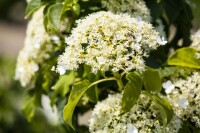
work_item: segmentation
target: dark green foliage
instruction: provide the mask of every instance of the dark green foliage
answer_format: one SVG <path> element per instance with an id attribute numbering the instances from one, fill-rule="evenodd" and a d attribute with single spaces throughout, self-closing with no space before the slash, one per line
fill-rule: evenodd
<path id="1" fill-rule="evenodd" d="M 145 90 L 154 92 L 160 92 L 162 88 L 161 81 L 161 79 L 158 71 L 151 68 L 147 68 L 147 69 L 144 73 L 143 83 L 144 85 Z"/>
<path id="2" fill-rule="evenodd" d="M 172 48 L 176 50 L 177 49 L 181 47 L 185 47 L 190 45 L 191 42 L 190 37 L 190 31 L 192 27 L 192 21 L 193 17 L 191 8 L 185 0 L 161 0 L 158 2 L 155 0 L 146 0 L 146 3 L 149 8 L 151 12 L 151 15 L 153 19 L 153 21 L 154 24 L 155 20 L 160 18 L 163 22 L 165 25 L 167 36 L 168 38 L 174 31 L 175 33 L 175 34 L 170 42 L 162 48 L 159 49 L 151 54 L 151 58 L 154 58 L 154 64 L 156 63 L 160 63 L 157 65 L 160 65 L 165 62 L 167 58 L 166 58 L 169 52 L 169 49 Z M 178 45 L 178 43 L 181 39 L 183 41 L 181 45 Z M 174 26 L 174 28 L 172 32 L 170 28 L 172 26 Z M 155 60 L 156 58 L 156 62 Z"/>
<path id="3" fill-rule="evenodd" d="M 129 82 L 127 84 L 124 89 L 122 100 L 122 108 L 124 112 L 126 112 L 130 111 L 130 110 L 136 103 L 141 93 L 142 89 L 142 80 L 141 75 L 131 72 L 133 73 L 128 73 L 126 77 Z"/>
<path id="4" fill-rule="evenodd" d="M 150 93 L 148 92 L 143 92 L 144 95 L 145 93 L 145 95 L 150 97 L 154 101 L 160 112 L 161 119 L 163 126 L 166 126 L 171 120 L 173 116 L 173 110 L 170 104 L 167 99 L 163 98 L 162 99 L 159 95 Z"/>

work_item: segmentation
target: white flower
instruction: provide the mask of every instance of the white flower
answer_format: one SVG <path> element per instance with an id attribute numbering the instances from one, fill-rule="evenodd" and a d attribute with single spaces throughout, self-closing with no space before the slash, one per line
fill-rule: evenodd
<path id="1" fill-rule="evenodd" d="M 57 36 L 52 36 L 51 38 L 55 43 L 59 43 L 60 42 L 60 38 Z"/>
<path id="2" fill-rule="evenodd" d="M 66 72 L 65 71 L 64 68 L 61 66 L 60 65 L 57 69 L 57 70 L 61 76 L 62 75 Z"/>
<path id="3" fill-rule="evenodd" d="M 197 127 L 200 127 L 200 72 L 193 72 L 186 78 L 185 79 L 180 76 L 171 77 L 171 79 L 170 79 L 172 83 L 175 87 L 171 92 L 167 94 L 167 97 L 170 102 L 171 103 L 175 113 L 176 113 L 177 116 L 184 120 L 189 120 L 195 123 Z"/>
<path id="4" fill-rule="evenodd" d="M 77 20 L 77 27 L 73 29 L 71 35 L 65 39 L 68 45 L 65 50 L 65 53 L 59 57 L 57 69 L 61 66 L 66 70 L 74 70 L 78 69 L 79 65 L 84 63 L 91 67 L 93 73 L 97 73 L 99 71 L 113 71 L 115 72 L 121 70 L 126 71 L 130 71 L 135 69 L 141 72 L 144 71 L 144 62 L 143 57 L 148 56 L 149 50 L 156 49 L 159 45 L 157 42 L 157 38 L 160 38 L 158 32 L 153 29 L 152 25 L 146 22 L 142 21 L 138 21 L 137 19 L 133 18 L 126 14 L 115 14 L 108 12 L 101 11 L 96 13 L 91 14 L 83 19 Z"/>
<path id="5" fill-rule="evenodd" d="M 200 52 L 197 52 L 195 55 L 197 59 L 200 59 Z"/>
<path id="6" fill-rule="evenodd" d="M 183 98 L 179 100 L 178 103 L 178 104 L 181 108 L 186 109 L 188 105 L 188 100 L 185 98 Z"/>
<path id="7" fill-rule="evenodd" d="M 138 129 L 133 125 L 132 124 L 128 124 L 127 127 L 127 133 L 138 133 Z"/>
<path id="8" fill-rule="evenodd" d="M 157 38 L 157 43 L 161 45 L 164 45 L 168 42 L 163 38 L 165 37 L 159 38 L 161 37 Z"/>
<path id="9" fill-rule="evenodd" d="M 172 91 L 175 87 L 174 83 L 173 85 L 172 83 L 169 79 L 168 81 L 163 83 L 162 85 L 165 90 L 166 93 L 168 94 L 172 92 Z"/>
<path id="10" fill-rule="evenodd" d="M 158 109 L 150 98 L 144 95 L 141 95 L 139 99 L 137 104 L 128 112 L 123 114 L 121 114 L 121 102 L 122 94 L 117 94 L 113 95 L 109 95 L 108 98 L 100 102 L 98 102 L 93 111 L 91 119 L 89 121 L 89 129 L 91 133 L 112 133 L 110 132 L 119 133 L 147 133 L 151 132 L 160 133 L 177 133 L 181 127 L 182 123 L 180 119 L 175 116 L 173 118 L 171 122 L 165 127 L 164 128 L 156 117 L 160 115 Z"/>
<path id="11" fill-rule="evenodd" d="M 146 21 L 150 22 L 151 20 L 150 11 L 147 7 L 144 1 L 142 0 L 102 0 L 102 4 L 104 8 L 107 8 L 107 10 L 112 12 L 115 13 L 127 13 L 131 15 L 131 17 L 135 17 L 140 18 Z"/>
<path id="12" fill-rule="evenodd" d="M 41 99 L 41 103 L 43 108 L 43 110 L 42 110 L 44 114 L 47 118 L 51 124 L 55 125 L 58 124 L 58 117 L 57 113 L 58 113 L 57 109 L 55 105 L 52 107 L 51 107 L 50 103 L 51 101 L 49 97 L 45 95 L 42 95 Z"/>

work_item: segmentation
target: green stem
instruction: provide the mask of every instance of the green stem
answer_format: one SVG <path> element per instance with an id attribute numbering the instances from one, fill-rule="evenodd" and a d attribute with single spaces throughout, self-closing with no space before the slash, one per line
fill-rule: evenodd
<path id="1" fill-rule="evenodd" d="M 123 83 L 121 79 L 121 75 L 117 72 L 113 73 L 115 77 L 115 81 L 116 80 L 119 87 L 119 89 L 118 87 L 119 91 L 121 91 L 125 88 L 124 87 Z"/>
<path id="2" fill-rule="evenodd" d="M 88 88 L 92 87 L 93 86 L 102 82 L 114 80 L 116 80 L 116 78 L 115 77 L 111 77 L 111 78 L 102 79 L 94 82 L 89 85 Z"/>

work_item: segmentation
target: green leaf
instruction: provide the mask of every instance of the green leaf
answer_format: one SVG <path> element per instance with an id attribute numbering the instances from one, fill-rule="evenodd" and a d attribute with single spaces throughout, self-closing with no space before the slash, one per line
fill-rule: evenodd
<path id="1" fill-rule="evenodd" d="M 191 68 L 200 69 L 200 60 L 196 58 L 196 54 L 198 51 L 192 48 L 186 47 L 188 48 L 183 48 L 179 49 L 167 60 L 166 64 L 169 65 L 174 65 L 178 66 L 187 67 Z"/>
<path id="2" fill-rule="evenodd" d="M 23 114 L 25 115 L 28 121 L 32 121 L 33 117 L 34 117 L 35 113 L 37 107 L 41 107 L 41 91 L 39 90 L 31 90 L 28 92 L 26 93 L 22 109 Z M 33 93 L 35 95 L 30 94 L 32 93 L 31 91 L 33 91 Z"/>
<path id="3" fill-rule="evenodd" d="M 189 3 L 184 3 L 183 8 L 183 9 L 177 19 L 177 22 L 176 22 L 178 26 L 177 27 L 177 33 L 175 34 L 180 35 L 181 35 L 183 39 L 183 46 L 181 47 L 185 46 L 189 46 L 189 45 L 191 42 L 190 37 L 191 33 L 192 25 L 193 14 L 191 8 L 188 4 Z"/>
<path id="4" fill-rule="evenodd" d="M 84 65 L 84 70 L 83 77 L 89 80 L 91 83 L 97 81 L 99 79 L 99 75 L 97 73 L 96 75 L 92 73 L 91 72 L 91 67 L 87 65 Z M 95 86 L 93 86 L 89 89 L 86 91 L 86 95 L 89 99 L 90 101 L 96 103 L 98 100 L 98 88 L 96 84 Z"/>
<path id="5" fill-rule="evenodd" d="M 80 5 L 78 4 L 74 4 L 72 8 L 73 13 L 75 17 L 78 17 L 80 14 Z"/>
<path id="6" fill-rule="evenodd" d="M 76 73 L 72 71 L 73 72 L 71 72 L 67 75 L 63 75 L 59 77 L 59 79 L 55 85 L 52 87 L 54 88 L 56 93 L 61 95 L 62 97 L 66 97 L 65 96 L 70 90 L 70 84 L 71 86 L 74 81 L 76 74 Z"/>
<path id="7" fill-rule="evenodd" d="M 65 0 L 64 5 L 62 11 L 62 13 L 66 12 L 67 10 L 71 10 L 71 9 L 73 5 L 73 0 Z"/>
<path id="8" fill-rule="evenodd" d="M 67 11 L 70 10 L 76 11 L 73 13 L 79 14 L 80 12 L 80 7 L 78 3 L 79 0 L 65 0 L 64 5 L 62 10 L 62 14 Z"/>
<path id="9" fill-rule="evenodd" d="M 86 93 L 87 96 L 91 102 L 96 103 L 98 100 L 98 89 L 97 85 L 96 85 L 92 87 L 87 90 Z"/>
<path id="10" fill-rule="evenodd" d="M 43 76 L 44 80 L 42 84 L 42 87 L 45 92 L 48 92 L 51 86 L 53 78 L 51 74 L 49 73 L 45 73 Z"/>
<path id="11" fill-rule="evenodd" d="M 147 4 L 145 5 L 147 5 L 151 12 L 151 15 L 153 19 L 154 20 L 158 19 L 162 13 L 163 9 L 163 7 L 162 2 L 158 2 L 158 0 L 157 1 L 153 0 L 148 0 L 144 2 Z"/>
<path id="12" fill-rule="evenodd" d="M 180 13 L 183 7 L 184 0 L 163 0 L 166 12 L 167 15 L 171 23 L 172 22 L 173 24 L 174 20 L 175 22 Z"/>
<path id="13" fill-rule="evenodd" d="M 72 90 L 69 97 L 67 105 L 64 108 L 63 115 L 64 119 L 67 123 L 68 124 L 74 129 L 72 122 L 72 116 L 75 108 L 82 95 L 90 88 L 90 82 L 87 80 L 83 80 L 85 81 L 82 81 L 76 84 L 72 87 Z"/>
<path id="14" fill-rule="evenodd" d="M 168 77 L 176 72 L 178 68 L 173 66 L 169 67 L 165 67 L 162 69 L 163 68 L 159 69 L 159 72 L 161 79 L 165 77 Z"/>
<path id="15" fill-rule="evenodd" d="M 175 49 L 180 48 L 180 45 L 179 47 L 178 42 L 181 38 L 183 41 L 183 43 L 181 47 L 185 47 L 190 45 L 191 42 L 190 37 L 190 32 L 192 28 L 192 22 L 193 16 L 191 8 L 185 0 L 163 0 L 163 1 L 165 8 L 166 15 L 169 21 L 169 24 L 171 24 L 175 25 L 176 29 L 176 33 L 171 42 L 170 41 L 170 45 L 174 47 Z M 167 46 L 168 48 L 170 47 L 168 46 Z"/>
<path id="16" fill-rule="evenodd" d="M 59 3 L 58 4 L 54 4 L 49 7 L 48 16 L 48 22 L 55 31 L 59 30 L 61 17 L 62 13 L 63 4 Z"/>
<path id="17" fill-rule="evenodd" d="M 126 112 L 130 111 L 130 110 L 134 105 L 137 101 L 141 93 L 142 89 L 142 79 L 139 74 L 132 72 L 126 75 L 127 80 L 129 81 L 125 87 L 122 99 L 122 108 L 124 112 Z"/>
<path id="18" fill-rule="evenodd" d="M 30 16 L 38 9 L 42 6 L 42 4 L 41 0 L 31 0 L 28 4 L 26 8 L 25 15 L 26 13 L 25 18 L 28 18 Z"/>
<path id="19" fill-rule="evenodd" d="M 146 92 L 142 92 L 145 94 L 151 98 L 152 98 L 158 108 L 160 112 L 161 117 L 163 126 L 166 126 L 171 120 L 173 116 L 173 110 L 170 104 L 167 99 L 159 97 L 158 95 L 150 93 L 145 91 Z"/>
<path id="20" fill-rule="evenodd" d="M 48 13 L 50 6 L 51 5 L 47 5 L 44 9 L 43 14 L 44 12 L 44 19 L 43 24 L 45 28 L 45 30 L 49 33 L 51 33 L 50 29 L 51 30 L 52 29 L 50 24 L 49 23 Z"/>
<path id="21" fill-rule="evenodd" d="M 25 102 L 22 108 L 22 111 L 25 116 L 29 122 L 30 122 L 35 114 L 35 110 L 36 110 L 34 103 L 34 97 L 26 97 L 25 100 Z"/>
<path id="22" fill-rule="evenodd" d="M 160 76 L 158 71 L 154 69 L 148 67 L 146 71 L 144 73 L 143 83 L 144 83 L 145 90 L 149 91 L 160 92 L 162 88 L 162 85 Z"/>

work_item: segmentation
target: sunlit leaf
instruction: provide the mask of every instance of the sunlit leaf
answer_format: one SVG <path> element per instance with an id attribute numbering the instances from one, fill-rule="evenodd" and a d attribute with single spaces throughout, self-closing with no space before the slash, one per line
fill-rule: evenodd
<path id="1" fill-rule="evenodd" d="M 69 125 L 73 128 L 74 128 L 73 126 L 72 119 L 73 113 L 76 106 L 81 97 L 86 91 L 88 89 L 89 89 L 90 82 L 87 80 L 83 80 L 85 81 L 82 81 L 78 83 L 73 86 L 69 97 L 67 105 L 64 108 L 63 115 L 64 119 L 67 123 Z"/>
<path id="2" fill-rule="evenodd" d="M 72 10 L 75 17 L 78 17 L 80 13 L 80 5 L 79 4 L 75 4 L 74 6 L 73 4 Z"/>
<path id="3" fill-rule="evenodd" d="M 74 79 L 76 75 L 76 73 L 72 71 L 71 73 L 70 71 L 70 73 L 66 75 L 62 75 L 60 76 L 58 81 L 57 82 L 53 87 L 53 88 L 57 94 L 59 94 L 63 97 L 70 91 L 70 87 L 74 81 Z"/>
<path id="4" fill-rule="evenodd" d="M 179 49 L 167 60 L 166 64 L 168 65 L 172 65 L 186 67 L 200 69 L 200 61 L 198 58 L 197 60 L 196 54 L 198 51 L 192 48 L 186 47 L 188 48 L 183 48 Z"/>

